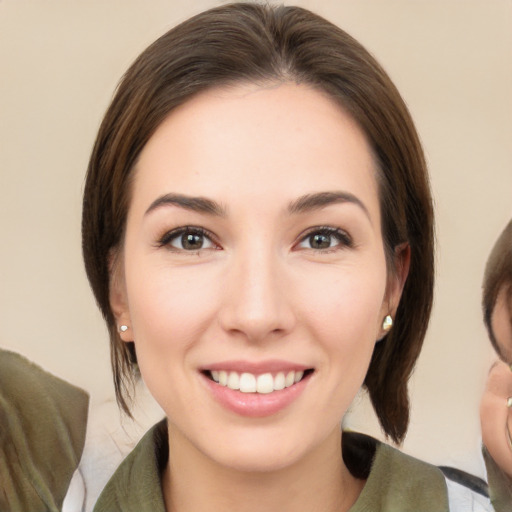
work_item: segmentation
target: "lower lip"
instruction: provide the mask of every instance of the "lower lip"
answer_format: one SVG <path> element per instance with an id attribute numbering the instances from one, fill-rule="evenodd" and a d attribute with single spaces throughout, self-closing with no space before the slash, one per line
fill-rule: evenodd
<path id="1" fill-rule="evenodd" d="M 285 389 L 266 394 L 254 393 L 245 393 L 220 385 L 203 374 L 202 376 L 215 399 L 225 408 L 239 415 L 253 418 L 270 416 L 279 412 L 286 408 L 299 397 L 309 382 L 310 375 L 305 376 L 301 381 Z"/>

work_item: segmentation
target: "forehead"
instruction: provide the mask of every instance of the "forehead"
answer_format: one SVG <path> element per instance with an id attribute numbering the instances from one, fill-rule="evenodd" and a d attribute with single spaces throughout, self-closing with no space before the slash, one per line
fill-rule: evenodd
<path id="1" fill-rule="evenodd" d="M 260 196 L 279 190 L 283 200 L 291 200 L 305 193 L 341 189 L 364 196 L 368 201 L 377 200 L 376 168 L 370 147 L 364 134 L 356 122 L 333 100 L 325 94 L 305 85 L 287 83 L 262 86 L 243 84 L 209 90 L 193 98 L 174 110 L 158 128 L 141 153 L 135 169 L 133 200 L 144 196 L 148 202 L 151 195 L 173 192 L 226 199 Z"/>

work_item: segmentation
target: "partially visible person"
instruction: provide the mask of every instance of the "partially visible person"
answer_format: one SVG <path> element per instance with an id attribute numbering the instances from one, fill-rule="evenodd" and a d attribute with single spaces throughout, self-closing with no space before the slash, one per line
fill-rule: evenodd
<path id="1" fill-rule="evenodd" d="M 487 328 L 491 343 L 501 359 L 510 365 L 512 361 L 512 219 L 500 235 L 491 252 L 486 265 L 483 287 L 483 305 L 484 321 Z"/>
<path id="2" fill-rule="evenodd" d="M 483 286 L 483 314 L 490 340 L 501 360 L 495 363 L 490 370 L 480 409 L 483 442 L 486 448 L 483 453 L 487 458 L 489 454 L 500 467 L 489 466 L 489 477 L 502 482 L 501 488 L 509 491 L 502 496 L 504 510 L 512 510 L 512 439 L 512 273 L 512 219 L 500 235 L 491 252 L 486 265 Z"/>
<path id="3" fill-rule="evenodd" d="M 57 512 L 64 510 L 71 512 L 72 508 L 65 505 L 66 495 L 80 493 L 80 479 L 73 476 L 79 464 L 84 444 L 89 400 L 85 392 L 48 373 L 18 354 L 0 349 L 0 512 Z"/>

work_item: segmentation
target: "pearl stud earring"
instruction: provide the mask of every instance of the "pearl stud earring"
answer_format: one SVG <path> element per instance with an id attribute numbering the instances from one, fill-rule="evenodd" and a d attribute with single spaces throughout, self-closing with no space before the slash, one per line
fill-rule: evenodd
<path id="1" fill-rule="evenodd" d="M 386 332 L 387 332 L 392 328 L 393 324 L 393 320 L 391 316 L 389 315 L 387 315 L 384 319 L 382 325 L 382 329 Z"/>
<path id="2" fill-rule="evenodd" d="M 119 326 L 119 332 L 123 333 L 127 331 L 128 330 L 128 326 L 126 325 L 123 325 Z"/>

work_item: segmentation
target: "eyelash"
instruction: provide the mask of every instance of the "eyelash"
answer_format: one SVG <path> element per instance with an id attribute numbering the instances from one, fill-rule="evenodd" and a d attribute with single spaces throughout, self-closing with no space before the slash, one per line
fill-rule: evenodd
<path id="1" fill-rule="evenodd" d="M 215 241 L 214 235 L 202 227 L 192 226 L 183 226 L 167 232 L 158 239 L 157 247 L 165 247 L 177 252 L 185 252 L 191 254 L 197 254 L 202 250 L 220 249 L 220 245 Z M 294 247 L 297 247 L 315 235 L 322 235 L 330 238 L 334 238 L 339 242 L 335 246 L 323 248 L 306 247 L 303 249 L 309 249 L 319 253 L 330 253 L 345 248 L 352 248 L 354 245 L 352 238 L 343 230 L 329 226 L 317 226 L 309 229 L 306 233 L 302 235 L 299 241 Z M 171 243 L 184 235 L 192 235 L 199 236 L 211 243 L 213 247 L 201 248 L 194 250 L 189 250 L 182 248 L 172 246 Z"/>

